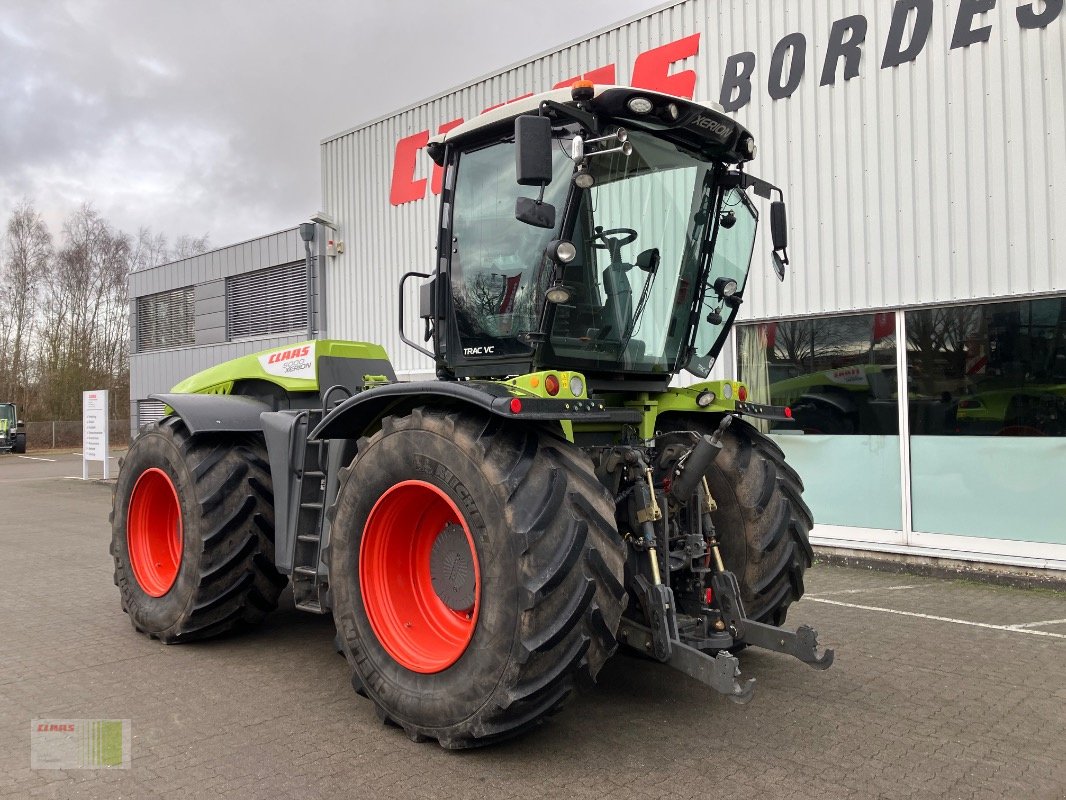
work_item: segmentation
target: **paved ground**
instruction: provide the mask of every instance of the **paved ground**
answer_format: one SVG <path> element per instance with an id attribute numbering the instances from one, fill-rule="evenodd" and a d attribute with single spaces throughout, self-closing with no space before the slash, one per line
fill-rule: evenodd
<path id="1" fill-rule="evenodd" d="M 596 690 L 577 698 L 553 722 L 520 741 L 489 750 L 454 753 L 410 742 L 398 731 L 380 726 L 369 704 L 349 689 L 347 667 L 331 650 L 332 622 L 283 608 L 258 633 L 207 644 L 166 647 L 135 634 L 119 607 L 108 554 L 110 488 L 66 478 L 81 474 L 77 456 L 41 462 L 0 455 L 0 743 L 0 797 L 289 797 L 532 798 L 536 797 L 933 798 L 1066 798 L 1066 595 L 818 566 L 809 573 L 808 598 L 793 610 L 793 621 L 809 621 L 838 652 L 835 668 L 821 674 L 781 656 L 746 652 L 741 667 L 760 681 L 753 704 L 739 708 L 661 666 L 620 656 L 607 665 Z M 121 771 L 31 771 L 28 721 L 49 718 L 130 718 L 133 726 L 133 768 Z"/>

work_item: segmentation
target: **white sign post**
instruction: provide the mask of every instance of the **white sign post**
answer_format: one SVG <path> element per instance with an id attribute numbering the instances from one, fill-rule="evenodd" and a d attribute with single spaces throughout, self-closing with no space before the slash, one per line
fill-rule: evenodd
<path id="1" fill-rule="evenodd" d="M 109 463 L 108 390 L 83 391 L 83 480 L 88 480 L 89 461 L 103 461 L 103 477 L 106 481 L 110 476 Z"/>

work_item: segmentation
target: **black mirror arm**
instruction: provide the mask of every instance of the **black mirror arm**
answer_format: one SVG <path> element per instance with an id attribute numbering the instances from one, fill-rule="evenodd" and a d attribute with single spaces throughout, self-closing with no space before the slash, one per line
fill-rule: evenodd
<path id="1" fill-rule="evenodd" d="M 771 201 L 776 191 L 779 200 L 783 202 L 784 198 L 783 191 L 778 187 L 758 177 L 739 171 L 725 173 L 722 179 L 722 184 L 727 188 L 740 188 L 744 189 L 751 188 L 758 196 Z"/>
<path id="2" fill-rule="evenodd" d="M 554 119 L 569 119 L 577 123 L 594 135 L 599 135 L 600 131 L 598 119 L 595 115 L 580 109 L 553 101 L 543 101 L 540 105 L 540 115 L 548 116 Z"/>

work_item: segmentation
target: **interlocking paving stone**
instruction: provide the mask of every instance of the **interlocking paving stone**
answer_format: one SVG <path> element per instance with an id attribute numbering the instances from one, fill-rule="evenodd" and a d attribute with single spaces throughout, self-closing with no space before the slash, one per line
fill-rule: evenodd
<path id="1" fill-rule="evenodd" d="M 649 661 L 620 655 L 606 665 L 596 689 L 582 694 L 534 734 L 488 750 L 454 753 L 416 743 L 378 722 L 369 703 L 351 692 L 346 664 L 332 649 L 332 622 L 295 611 L 290 602 L 249 635 L 170 648 L 135 633 L 119 607 L 108 553 L 110 488 L 52 477 L 78 474 L 77 459 L 50 463 L 0 461 L 0 655 L 0 796 L 24 798 L 374 797 L 379 798 L 681 797 L 782 798 L 998 798 L 1021 795 L 1030 800 L 1066 797 L 1066 641 L 803 601 L 790 612 L 790 624 L 808 623 L 820 630 L 822 643 L 838 648 L 836 665 L 818 673 L 777 654 L 747 651 L 740 657 L 743 671 L 759 680 L 754 702 L 737 707 L 688 679 Z M 807 574 L 810 596 L 998 624 L 1066 619 L 1066 595 L 818 565 Z M 129 771 L 30 771 L 28 721 L 35 717 L 132 719 L 134 763 Z"/>

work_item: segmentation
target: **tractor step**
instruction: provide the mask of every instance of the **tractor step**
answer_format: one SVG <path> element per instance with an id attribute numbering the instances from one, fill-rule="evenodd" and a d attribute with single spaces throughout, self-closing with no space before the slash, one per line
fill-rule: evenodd
<path id="1" fill-rule="evenodd" d="M 296 603 L 295 607 L 300 610 L 311 613 L 320 614 L 325 614 L 326 610 L 322 606 L 320 602 L 316 600 L 307 599 Z"/>
<path id="2" fill-rule="evenodd" d="M 299 484 L 299 516 L 295 539 L 292 588 L 296 608 L 310 613 L 323 614 L 328 610 L 328 603 L 323 602 L 326 591 L 326 579 L 320 572 L 322 552 L 322 539 L 326 522 L 324 510 L 325 504 L 325 472 L 322 466 L 325 460 L 327 444 L 320 442 L 306 442 L 303 454 L 303 464 L 314 467 L 303 471 Z M 308 413 L 307 423 L 309 428 L 313 427 L 321 417 L 321 412 L 312 411 Z"/>

